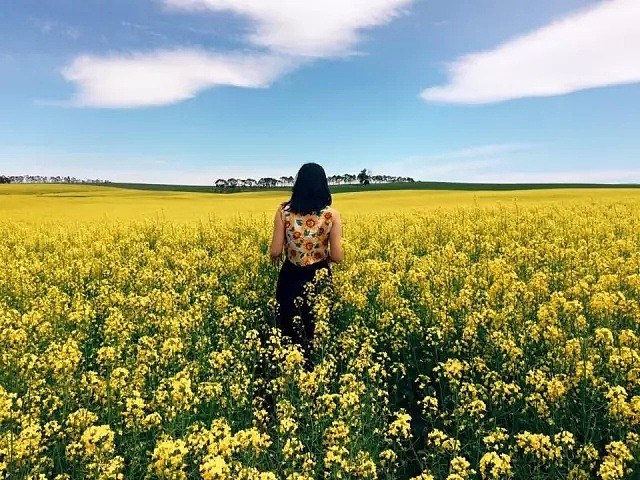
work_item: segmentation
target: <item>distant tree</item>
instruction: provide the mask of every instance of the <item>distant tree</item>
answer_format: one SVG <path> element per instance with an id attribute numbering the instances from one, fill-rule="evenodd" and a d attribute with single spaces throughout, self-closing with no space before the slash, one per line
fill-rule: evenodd
<path id="1" fill-rule="evenodd" d="M 2 175 L 1 177 L 0 175 L 0 184 L 7 184 L 11 183 L 11 178 L 7 176 Z"/>
<path id="2" fill-rule="evenodd" d="M 363 169 L 357 176 L 358 181 L 363 185 L 368 185 L 370 182 L 371 177 L 370 173 L 367 169 Z"/>
<path id="3" fill-rule="evenodd" d="M 257 183 L 255 179 L 249 178 L 244 181 L 244 186 L 249 187 L 255 187 Z"/>
<path id="4" fill-rule="evenodd" d="M 217 187 L 221 188 L 227 186 L 227 180 L 220 178 L 216 180 L 215 185 Z"/>

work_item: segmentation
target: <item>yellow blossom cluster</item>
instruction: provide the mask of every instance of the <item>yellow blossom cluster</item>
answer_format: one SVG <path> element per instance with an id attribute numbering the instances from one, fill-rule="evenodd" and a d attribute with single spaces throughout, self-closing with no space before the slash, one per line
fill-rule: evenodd
<path id="1" fill-rule="evenodd" d="M 187 479 L 396 479 L 433 480 L 585 478 L 623 479 L 640 471 L 640 197 L 631 195 L 606 201 L 586 196 L 581 202 L 550 201 L 532 205 L 506 204 L 398 212 L 391 216 L 371 211 L 343 214 L 346 260 L 307 286 L 316 324 L 311 370 L 305 368 L 304 352 L 274 326 L 274 291 L 278 273 L 267 258 L 272 222 L 267 216 L 242 215 L 195 224 L 155 220 L 116 224 L 96 222 L 31 224 L 0 221 L 0 478 Z"/>

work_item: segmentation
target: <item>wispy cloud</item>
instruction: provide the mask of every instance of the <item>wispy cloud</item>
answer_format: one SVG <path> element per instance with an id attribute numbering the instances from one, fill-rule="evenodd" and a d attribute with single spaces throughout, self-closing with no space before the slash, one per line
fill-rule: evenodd
<path id="1" fill-rule="evenodd" d="M 194 49 L 157 50 L 149 53 L 115 54 L 108 56 L 81 56 L 75 59 L 72 64 L 63 70 L 64 78 L 76 84 L 79 90 L 70 105 L 115 108 L 126 108 L 170 104 L 191 98 L 204 89 L 225 85 L 248 88 L 260 88 L 269 86 L 277 77 L 285 73 L 295 65 L 288 59 L 265 54 L 218 54 Z"/>
<path id="2" fill-rule="evenodd" d="M 145 35 L 156 38 L 157 39 L 166 40 L 168 39 L 166 35 L 162 33 L 156 31 L 150 26 L 132 22 L 122 21 L 120 24 L 123 28 L 142 33 Z"/>
<path id="3" fill-rule="evenodd" d="M 248 18 L 251 22 L 251 31 L 246 38 L 254 45 L 285 54 L 312 57 L 326 57 L 339 56 L 351 53 L 359 38 L 359 34 L 361 30 L 385 24 L 397 17 L 414 0 L 308 0 L 304 1 L 274 0 L 162 0 L 169 9 L 193 11 L 209 10 L 230 12 Z"/>
<path id="4" fill-rule="evenodd" d="M 634 168 L 585 169 L 575 170 L 535 170 L 537 162 L 531 162 L 531 155 L 539 154 L 541 145 L 521 143 L 505 143 L 473 146 L 429 155 L 411 157 L 389 164 L 376 165 L 375 172 L 412 177 L 417 180 L 432 181 L 485 183 L 601 183 L 605 184 L 628 183 L 640 183 L 640 169 Z"/>
<path id="5" fill-rule="evenodd" d="M 411 157 L 392 163 L 377 166 L 378 171 L 394 175 L 409 176 L 418 180 L 443 181 L 471 181 L 474 175 L 480 174 L 508 164 L 513 163 L 513 159 L 524 152 L 530 151 L 535 146 L 522 143 L 505 143 L 474 146 L 433 154 Z"/>
<path id="6" fill-rule="evenodd" d="M 6 66 L 15 62 L 15 58 L 12 54 L 5 52 L 0 52 L 0 65 Z"/>
<path id="7" fill-rule="evenodd" d="M 65 79 L 75 84 L 78 90 L 72 102 L 39 101 L 40 104 L 124 108 L 172 104 L 191 98 L 203 90 L 222 85 L 246 88 L 268 87 L 273 81 L 314 58 L 351 54 L 362 30 L 387 23 L 400 14 L 402 7 L 409 5 L 413 0 L 337 0 L 294 2 L 279 0 L 268 2 L 261 0 L 162 0 L 168 12 L 179 10 L 197 13 L 206 10 L 224 11 L 244 16 L 250 20 L 253 30 L 247 37 L 253 53 L 215 53 L 191 48 L 122 54 L 77 56 L 62 72 Z M 146 26 L 125 22 L 123 26 L 152 33 Z"/>
<path id="8" fill-rule="evenodd" d="M 482 173 L 474 176 L 472 181 L 482 183 L 598 183 L 613 184 L 622 183 L 626 184 L 631 183 L 640 184 L 640 169 L 612 169 L 608 170 L 586 170 L 564 171 L 519 172 L 500 172 Z"/>
<path id="9" fill-rule="evenodd" d="M 76 40 L 81 36 L 80 31 L 77 27 L 64 23 L 52 18 L 31 18 L 31 23 L 42 33 L 47 35 L 50 34 L 60 35 Z"/>
<path id="10" fill-rule="evenodd" d="M 534 146 L 524 143 L 504 143 L 500 144 L 492 144 L 468 147 L 442 153 L 417 158 L 422 160 L 433 161 L 435 160 L 440 161 L 444 160 L 449 161 L 463 159 L 476 159 L 490 157 L 522 151 L 531 149 Z"/>
<path id="11" fill-rule="evenodd" d="M 640 2 L 636 0 L 612 0 L 601 2 L 591 8 L 575 13 L 532 32 L 509 41 L 492 50 L 465 55 L 448 65 L 449 80 L 446 85 L 427 88 L 420 96 L 426 101 L 471 104 L 495 102 L 524 97 L 535 97 L 559 95 L 590 88 L 640 82 L 640 62 L 638 56 L 640 49 Z"/>

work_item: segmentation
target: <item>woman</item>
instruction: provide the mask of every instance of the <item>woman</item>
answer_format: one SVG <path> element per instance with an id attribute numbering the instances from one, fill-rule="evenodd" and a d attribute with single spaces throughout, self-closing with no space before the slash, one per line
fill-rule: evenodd
<path id="1" fill-rule="evenodd" d="M 343 259 L 344 255 L 341 243 L 342 227 L 339 212 L 332 207 L 332 199 L 324 169 L 316 163 L 307 163 L 301 167 L 296 177 L 290 200 L 280 205 L 275 215 L 273 236 L 270 247 L 271 260 L 274 265 L 280 264 L 284 249 L 285 259 L 279 273 L 276 290 L 276 299 L 278 303 L 278 311 L 276 317 L 276 326 L 295 343 L 301 345 L 306 361 L 306 367 L 311 368 L 311 350 L 315 326 L 311 307 L 305 295 L 304 285 L 314 279 L 315 272 L 322 268 L 326 268 L 330 277 L 329 262 L 340 263 Z M 300 316 L 301 324 L 293 324 L 296 316 Z M 297 297 L 302 297 L 302 301 L 296 301 Z"/>

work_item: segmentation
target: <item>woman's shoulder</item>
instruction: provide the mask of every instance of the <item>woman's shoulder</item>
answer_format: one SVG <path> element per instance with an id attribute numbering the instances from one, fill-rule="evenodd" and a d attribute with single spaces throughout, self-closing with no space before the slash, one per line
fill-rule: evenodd
<path id="1" fill-rule="evenodd" d="M 335 207 L 331 206 L 327 206 L 329 207 L 326 207 L 327 211 L 333 214 L 334 215 L 339 215 L 339 212 Z"/>
<path id="2" fill-rule="evenodd" d="M 333 220 L 337 218 L 339 219 L 340 217 L 339 211 L 332 206 L 328 206 L 323 209 L 321 213 L 324 218 L 328 220 Z"/>

